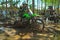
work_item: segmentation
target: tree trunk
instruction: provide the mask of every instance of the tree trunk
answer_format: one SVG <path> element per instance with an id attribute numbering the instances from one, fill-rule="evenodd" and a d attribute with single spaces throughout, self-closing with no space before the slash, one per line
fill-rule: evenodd
<path id="1" fill-rule="evenodd" d="M 7 9 L 7 0 L 6 1 L 6 11 Z"/>
<path id="2" fill-rule="evenodd" d="M 60 1 L 58 0 L 58 15 L 59 13 L 59 3 Z"/>
<path id="3" fill-rule="evenodd" d="M 41 11 L 42 9 L 42 0 L 41 1 Z"/>
<path id="4" fill-rule="evenodd" d="M 34 14 L 34 0 L 32 0 L 32 10 Z"/>
<path id="5" fill-rule="evenodd" d="M 45 1 L 45 13 L 46 11 L 46 0 Z"/>
<path id="6" fill-rule="evenodd" d="M 37 1 L 37 14 L 38 12 L 38 0 Z"/>
<path id="7" fill-rule="evenodd" d="M 54 5 L 54 10 L 56 5 L 56 0 L 54 0 L 55 4 Z"/>
<path id="8" fill-rule="evenodd" d="M 28 2 L 28 0 L 27 0 L 27 4 Z"/>
<path id="9" fill-rule="evenodd" d="M 7 0 L 6 1 L 6 14 L 7 12 Z M 6 16 L 7 18 L 7 15 Z"/>

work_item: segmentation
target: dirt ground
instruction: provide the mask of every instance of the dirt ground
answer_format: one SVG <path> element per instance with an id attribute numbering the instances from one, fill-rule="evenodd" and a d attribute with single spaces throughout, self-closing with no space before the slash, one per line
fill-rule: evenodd
<path id="1" fill-rule="evenodd" d="M 20 33 L 16 35 L 16 30 L 11 28 L 9 31 L 9 28 L 6 28 L 5 32 L 0 32 L 0 40 L 60 40 L 60 34 L 58 32 L 57 34 L 51 33 L 42 32 L 40 33 L 36 32 L 38 33 L 34 33 L 30 32 L 32 33 L 27 32 L 26 34 L 22 33 Z M 60 31 L 60 25 L 57 25 L 59 27 L 54 27 L 56 30 Z M 49 24 L 51 25 L 46 25 L 46 29 L 48 27 L 55 26 L 55 25 Z M 22 30 L 21 29 L 21 31 L 22 31 Z"/>

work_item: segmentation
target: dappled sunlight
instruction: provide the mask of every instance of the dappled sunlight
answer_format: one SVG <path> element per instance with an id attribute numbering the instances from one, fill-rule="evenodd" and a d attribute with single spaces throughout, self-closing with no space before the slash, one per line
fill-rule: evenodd
<path id="1" fill-rule="evenodd" d="M 60 0 L 0 0 L 0 40 L 60 40 L 60 3 L 59 5 Z"/>

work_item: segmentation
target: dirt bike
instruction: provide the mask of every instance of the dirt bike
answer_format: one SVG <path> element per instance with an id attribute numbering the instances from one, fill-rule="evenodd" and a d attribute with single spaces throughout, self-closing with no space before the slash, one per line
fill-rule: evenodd
<path id="1" fill-rule="evenodd" d="M 18 27 L 25 28 L 29 29 L 30 28 L 34 30 L 36 29 L 39 30 L 37 29 L 42 30 L 44 29 L 44 23 L 42 19 L 40 19 L 39 15 L 35 14 L 34 13 L 31 17 L 29 14 L 25 14 L 24 13 L 23 18 L 22 17 L 20 21 L 16 21 L 14 24 L 15 26 L 13 27 Z"/>

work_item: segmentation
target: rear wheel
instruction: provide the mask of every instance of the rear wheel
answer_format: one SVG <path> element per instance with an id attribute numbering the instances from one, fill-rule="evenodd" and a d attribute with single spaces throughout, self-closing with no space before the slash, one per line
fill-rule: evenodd
<path id="1" fill-rule="evenodd" d="M 39 19 L 36 19 L 36 23 L 39 30 L 44 30 L 45 26 L 44 28 L 44 24 L 43 20 Z"/>

